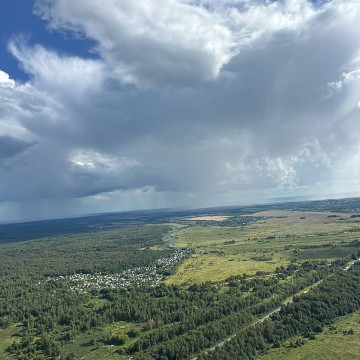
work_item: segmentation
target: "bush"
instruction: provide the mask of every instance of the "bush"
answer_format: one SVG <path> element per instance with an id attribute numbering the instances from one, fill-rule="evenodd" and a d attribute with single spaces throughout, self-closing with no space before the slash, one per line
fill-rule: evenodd
<path id="1" fill-rule="evenodd" d="M 128 339 L 128 335 L 126 334 L 122 331 L 115 331 L 117 332 L 113 332 L 111 335 L 110 341 L 114 343 L 119 345 L 123 345 Z"/>
<path id="2" fill-rule="evenodd" d="M 141 332 L 138 328 L 134 328 L 130 330 L 127 334 L 130 338 L 135 338 L 139 336 Z"/>

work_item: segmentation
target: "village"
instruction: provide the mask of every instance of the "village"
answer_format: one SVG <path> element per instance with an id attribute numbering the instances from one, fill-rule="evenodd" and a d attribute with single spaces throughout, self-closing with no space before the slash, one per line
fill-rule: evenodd
<path id="1" fill-rule="evenodd" d="M 107 289 L 124 288 L 136 286 L 155 286 L 164 278 L 165 274 L 178 265 L 178 263 L 188 256 L 191 250 L 185 250 L 174 250 L 170 256 L 158 259 L 152 266 L 147 266 L 131 268 L 115 274 L 107 274 L 99 273 L 91 274 L 81 273 L 65 276 L 51 276 L 47 277 L 46 281 L 61 281 L 69 283 L 71 291 L 80 292 L 84 292 L 99 291 L 103 289 Z"/>

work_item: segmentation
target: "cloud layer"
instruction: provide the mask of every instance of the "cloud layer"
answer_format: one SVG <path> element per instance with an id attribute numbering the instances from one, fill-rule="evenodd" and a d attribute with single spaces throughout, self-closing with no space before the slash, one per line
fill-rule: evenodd
<path id="1" fill-rule="evenodd" d="M 5 72 L 0 72 L 0 197 L 3 209 L 37 203 L 41 215 L 57 215 L 55 208 L 67 209 L 68 204 L 77 212 L 97 211 L 164 206 L 190 205 L 199 206 L 242 202 L 279 196 L 330 193 L 357 190 L 359 167 L 360 37 L 360 4 L 356 1 L 335 0 L 315 3 L 305 0 L 262 1 L 258 0 L 188 0 L 102 1 L 38 0 L 34 10 L 44 21 L 49 31 L 59 31 L 70 37 L 93 39 L 96 44 L 90 51 L 98 57 L 81 58 L 37 45 L 31 46 L 20 36 L 15 36 L 7 46 L 31 80 L 26 84 L 16 83 Z"/>

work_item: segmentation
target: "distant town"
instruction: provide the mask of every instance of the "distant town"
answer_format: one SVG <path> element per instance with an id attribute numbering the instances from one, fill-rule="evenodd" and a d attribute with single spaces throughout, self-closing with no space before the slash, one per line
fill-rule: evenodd
<path id="1" fill-rule="evenodd" d="M 158 259 L 154 265 L 132 268 L 123 271 L 115 274 L 109 274 L 97 273 L 93 274 L 79 273 L 71 275 L 57 276 L 49 276 L 46 280 L 47 282 L 56 281 L 63 281 L 69 283 L 71 291 L 82 292 L 98 291 L 105 289 L 125 288 L 135 286 L 141 286 L 146 285 L 151 287 L 155 286 L 164 278 L 165 274 L 175 267 L 185 258 L 191 253 L 191 250 L 185 250 L 174 250 L 170 256 Z"/>

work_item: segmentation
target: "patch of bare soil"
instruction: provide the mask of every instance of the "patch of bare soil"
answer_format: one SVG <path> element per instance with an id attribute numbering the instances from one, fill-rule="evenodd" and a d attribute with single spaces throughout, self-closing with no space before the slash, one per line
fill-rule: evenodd
<path id="1" fill-rule="evenodd" d="M 187 218 L 187 220 L 194 221 L 212 221 L 221 222 L 226 220 L 229 219 L 229 216 L 199 216 L 197 217 Z"/>

